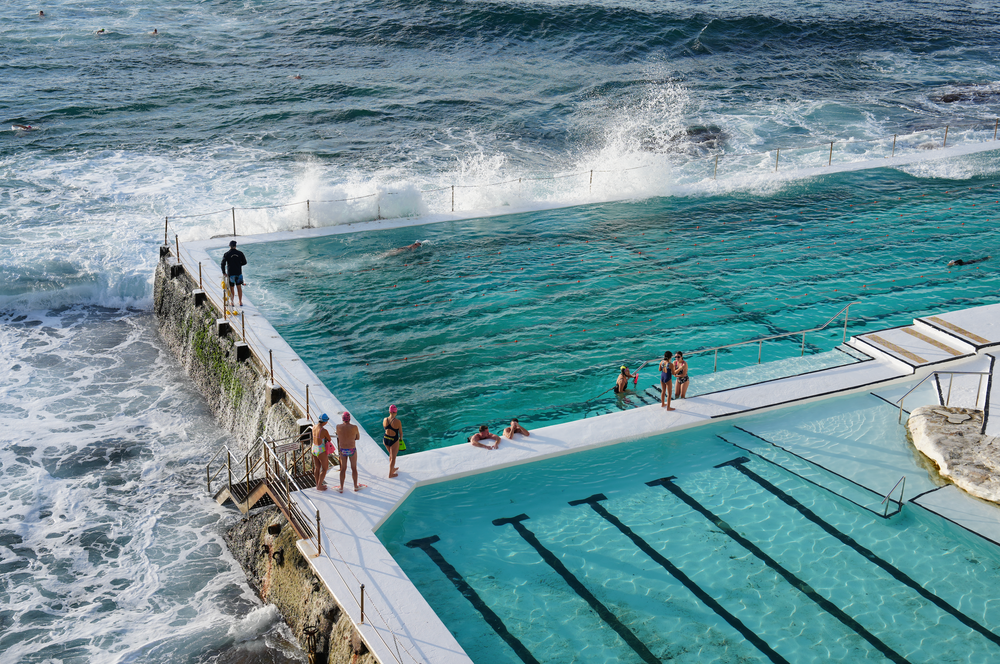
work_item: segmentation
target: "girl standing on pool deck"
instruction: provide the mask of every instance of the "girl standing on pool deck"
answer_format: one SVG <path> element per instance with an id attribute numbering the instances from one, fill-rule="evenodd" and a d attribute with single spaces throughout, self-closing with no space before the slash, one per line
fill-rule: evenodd
<path id="1" fill-rule="evenodd" d="M 398 470 L 395 465 L 396 458 L 399 448 L 399 442 L 402 437 L 402 426 L 400 420 L 396 417 L 397 409 L 396 405 L 390 405 L 389 410 L 389 416 L 383 419 L 383 425 L 384 431 L 383 442 L 389 454 L 390 458 L 389 477 L 392 478 L 397 476 Z"/>
<path id="2" fill-rule="evenodd" d="M 670 351 L 666 351 L 662 360 L 659 365 L 661 382 L 661 407 L 666 407 L 668 411 L 676 410 L 670 406 L 672 394 L 672 375 L 671 360 L 672 354 Z M 664 405 L 664 399 L 666 402 Z"/>

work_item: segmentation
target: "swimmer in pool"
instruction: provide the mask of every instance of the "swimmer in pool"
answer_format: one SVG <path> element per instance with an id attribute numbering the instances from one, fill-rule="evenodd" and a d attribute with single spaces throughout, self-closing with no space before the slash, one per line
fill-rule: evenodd
<path id="1" fill-rule="evenodd" d="M 964 266 L 986 261 L 990 259 L 990 255 L 985 257 L 966 261 L 962 259 L 954 260 L 950 261 L 947 265 L 948 267 L 959 266 Z"/>
<path id="2" fill-rule="evenodd" d="M 530 436 L 528 430 L 521 426 L 517 418 L 513 418 L 509 426 L 503 430 L 503 437 L 510 439 L 513 439 L 513 434 L 520 434 L 526 437 Z"/>
<path id="3" fill-rule="evenodd" d="M 337 443 L 339 450 L 340 474 L 340 483 L 336 490 L 342 494 L 345 483 L 348 460 L 351 467 L 355 493 L 368 486 L 358 483 L 357 456 L 357 442 L 360 437 L 358 427 L 350 423 L 351 417 L 346 411 L 342 416 L 342 423 L 336 426 Z"/>
<path id="4" fill-rule="evenodd" d="M 419 241 L 415 241 L 414 243 L 405 247 L 395 249 L 391 250 L 385 254 L 385 257 L 389 257 L 398 255 L 408 251 L 416 251 L 422 247 L 422 243 Z"/>
<path id="5" fill-rule="evenodd" d="M 616 384 L 613 389 L 615 394 L 623 394 L 627 389 L 629 381 L 632 377 L 626 366 L 620 366 L 620 373 L 617 378 Z"/>
<path id="6" fill-rule="evenodd" d="M 33 126 L 29 125 L 17 124 L 13 124 L 12 127 L 18 130 L 27 131 L 31 131 L 35 129 Z"/>
<path id="7" fill-rule="evenodd" d="M 481 447 L 485 449 L 492 450 L 497 449 L 501 441 L 501 438 L 495 434 L 490 433 L 487 425 L 484 424 L 479 427 L 479 431 L 470 437 L 469 442 L 474 446 Z M 494 440 L 495 442 L 492 446 L 482 443 L 483 440 Z"/>

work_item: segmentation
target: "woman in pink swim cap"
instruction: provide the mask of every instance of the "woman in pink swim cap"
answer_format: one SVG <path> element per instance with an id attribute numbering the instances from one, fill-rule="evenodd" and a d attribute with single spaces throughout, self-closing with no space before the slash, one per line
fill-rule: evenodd
<path id="1" fill-rule="evenodd" d="M 389 410 L 389 416 L 383 419 L 383 425 L 384 431 L 383 442 L 389 454 L 390 459 L 389 476 L 391 478 L 396 477 L 398 473 L 395 463 L 399 448 L 399 442 L 402 437 L 402 426 L 400 420 L 396 417 L 397 409 L 396 405 L 390 405 Z"/>

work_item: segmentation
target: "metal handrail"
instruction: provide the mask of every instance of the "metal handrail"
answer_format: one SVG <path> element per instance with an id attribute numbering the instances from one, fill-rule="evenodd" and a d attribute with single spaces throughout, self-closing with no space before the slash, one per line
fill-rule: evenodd
<path id="1" fill-rule="evenodd" d="M 899 405 L 899 413 L 898 422 L 901 422 L 904 400 L 908 396 L 931 377 L 936 377 L 940 374 L 946 374 L 950 375 L 948 394 L 944 406 L 950 405 L 950 398 L 953 382 L 954 375 L 979 375 L 980 377 L 977 389 L 977 394 L 974 406 L 978 407 L 980 394 L 981 394 L 983 376 L 990 375 L 989 371 L 974 372 L 962 371 L 936 371 L 929 374 L 922 379 L 902 396 L 897 402 Z"/>
<path id="2" fill-rule="evenodd" d="M 846 342 L 846 335 L 850 306 L 861 303 L 859 300 L 848 304 L 839 311 L 824 324 L 815 328 L 768 336 L 741 342 L 688 352 L 688 355 L 702 354 L 715 351 L 715 359 L 713 367 L 713 372 L 717 372 L 718 355 L 718 351 L 724 349 L 755 343 L 759 345 L 758 359 L 757 363 L 761 364 L 762 346 L 763 341 L 772 340 L 792 336 L 802 335 L 802 342 L 800 356 L 804 356 L 805 334 L 820 331 L 826 328 L 842 314 L 845 314 L 844 327 L 842 342 Z"/>
<path id="3" fill-rule="evenodd" d="M 898 509 L 897 511 L 901 511 L 903 497 L 905 490 L 905 481 L 906 477 L 904 474 L 896 483 L 885 496 L 880 503 L 886 505 L 883 516 L 888 516 L 889 498 L 897 486 L 899 486 L 902 482 L 902 486 L 899 500 L 897 501 Z"/>

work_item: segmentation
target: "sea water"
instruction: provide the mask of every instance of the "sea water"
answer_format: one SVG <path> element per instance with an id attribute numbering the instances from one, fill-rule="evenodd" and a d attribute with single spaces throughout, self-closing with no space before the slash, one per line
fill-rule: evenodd
<path id="1" fill-rule="evenodd" d="M 380 217 L 451 215 L 450 187 L 456 185 L 456 214 L 461 217 L 616 201 L 688 200 L 710 210 L 719 194 L 764 207 L 801 193 L 819 201 L 832 183 L 803 170 L 822 166 L 829 141 L 837 141 L 832 162 L 869 168 L 897 150 L 928 157 L 897 168 L 911 191 L 923 182 L 960 186 L 987 184 L 999 168 L 990 155 L 948 157 L 950 150 L 992 139 L 991 125 L 1000 112 L 995 38 L 998 19 L 990 3 L 752 2 L 710 8 L 697 3 L 270 2 L 122 3 L 56 1 L 37 7 L 7 8 L 0 30 L 0 360 L 0 461 L 3 481 L 0 490 L 0 660 L 7 661 L 284 661 L 304 658 L 288 646 L 273 611 L 260 607 L 222 543 L 221 532 L 235 516 L 209 501 L 199 484 L 204 462 L 225 437 L 158 338 L 151 312 L 152 277 L 165 219 L 182 242 L 231 232 L 231 209 L 370 196 L 362 202 L 317 205 L 308 223 L 321 226 Z M 300 227 L 302 206 L 238 213 L 241 234 Z M 859 198 L 883 198 L 864 175 L 837 183 Z M 521 179 L 520 189 L 467 187 Z"/>

